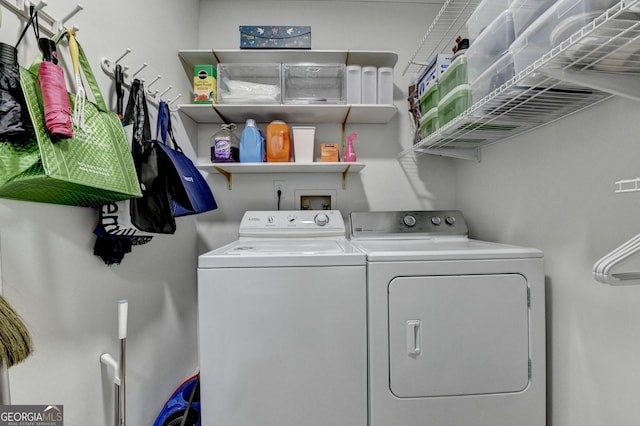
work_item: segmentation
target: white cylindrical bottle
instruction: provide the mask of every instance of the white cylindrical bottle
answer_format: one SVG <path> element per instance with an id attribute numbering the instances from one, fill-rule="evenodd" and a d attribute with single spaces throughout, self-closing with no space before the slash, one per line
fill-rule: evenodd
<path id="1" fill-rule="evenodd" d="M 384 104 L 388 105 L 393 104 L 393 68 L 389 67 L 379 67 L 377 71 L 377 104 Z"/>
<path id="2" fill-rule="evenodd" d="M 347 65 L 346 68 L 346 104 L 358 104 L 362 103 L 362 67 L 359 65 Z"/>
<path id="3" fill-rule="evenodd" d="M 362 69 L 362 104 L 377 104 L 377 68 L 374 66 L 363 66 Z"/>

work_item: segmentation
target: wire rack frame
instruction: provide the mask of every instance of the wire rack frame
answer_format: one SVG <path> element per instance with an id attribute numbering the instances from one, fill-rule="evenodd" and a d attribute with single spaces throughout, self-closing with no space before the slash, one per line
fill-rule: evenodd
<path id="1" fill-rule="evenodd" d="M 615 94 L 620 94 L 640 101 L 640 93 L 633 93 L 640 74 L 640 56 L 629 59 L 630 55 L 626 55 L 626 73 L 603 73 L 597 66 L 611 65 L 611 59 L 621 52 L 640 49 L 640 22 L 631 22 L 621 26 L 617 18 L 624 17 L 626 12 L 640 4 L 640 0 L 622 1 L 582 28 L 497 89 L 473 105 L 458 117 L 412 147 L 398 154 L 403 156 L 413 152 L 446 155 L 459 158 L 479 160 L 479 147 L 512 137 L 591 106 Z M 612 76 L 621 81 L 611 85 Z"/>
<path id="2" fill-rule="evenodd" d="M 444 4 L 427 30 L 405 67 L 402 74 L 404 76 L 407 72 L 411 71 L 419 74 L 435 54 L 443 52 L 453 45 L 454 40 L 458 35 L 467 36 L 465 25 L 468 19 L 474 11 L 480 0 L 447 0 Z"/>

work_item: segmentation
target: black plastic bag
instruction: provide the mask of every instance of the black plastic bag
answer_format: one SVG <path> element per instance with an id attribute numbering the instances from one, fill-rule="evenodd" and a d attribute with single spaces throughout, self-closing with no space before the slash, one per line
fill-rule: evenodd
<path id="1" fill-rule="evenodd" d="M 101 257 L 104 262 L 108 265 L 119 264 L 121 263 L 126 253 L 131 253 L 132 243 L 130 239 L 109 234 L 102 226 L 98 226 L 94 232 L 97 236 L 94 246 L 94 255 Z"/>
<path id="2" fill-rule="evenodd" d="M 5 141 L 12 141 L 23 142 L 28 140 L 30 134 L 28 131 L 30 127 L 26 105 L 20 85 L 19 80 L 19 69 L 16 58 L 16 50 L 13 46 L 0 42 L 0 140 Z"/>
<path id="3" fill-rule="evenodd" d="M 22 31 L 18 41 L 15 46 L 0 42 L 0 141 L 6 141 L 22 143 L 27 143 L 35 137 L 20 82 L 19 67 L 17 57 L 17 49 L 29 28 L 32 27 L 37 41 L 39 36 L 38 15 L 34 5 L 30 5 L 30 17 Z"/>
<path id="4" fill-rule="evenodd" d="M 155 140 L 150 139 L 150 132 L 148 120 L 148 112 L 144 90 L 140 81 L 136 79 L 132 84 L 124 120 L 126 125 L 127 120 L 144 120 L 145 126 L 134 126 L 134 135 L 132 139 L 132 153 L 142 191 L 142 198 L 131 199 L 131 222 L 139 229 L 146 232 L 172 234 L 176 231 L 176 223 L 172 211 L 169 193 L 169 183 L 166 169 L 163 165 L 163 155 Z M 137 117 L 134 111 L 142 111 L 142 116 Z"/>

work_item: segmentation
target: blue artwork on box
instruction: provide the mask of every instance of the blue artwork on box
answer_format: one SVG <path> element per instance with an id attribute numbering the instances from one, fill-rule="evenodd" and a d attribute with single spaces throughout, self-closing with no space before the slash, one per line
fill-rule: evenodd
<path id="1" fill-rule="evenodd" d="M 240 26 L 240 49 L 311 49 L 311 26 Z"/>

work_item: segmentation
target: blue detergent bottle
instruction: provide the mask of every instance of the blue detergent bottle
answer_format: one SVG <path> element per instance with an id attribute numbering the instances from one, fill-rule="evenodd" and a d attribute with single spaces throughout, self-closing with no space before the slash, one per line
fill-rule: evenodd
<path id="1" fill-rule="evenodd" d="M 248 119 L 246 122 L 245 127 L 241 133 L 239 158 L 241 163 L 246 162 L 264 162 L 265 152 L 264 139 L 256 125 L 255 119 Z"/>

